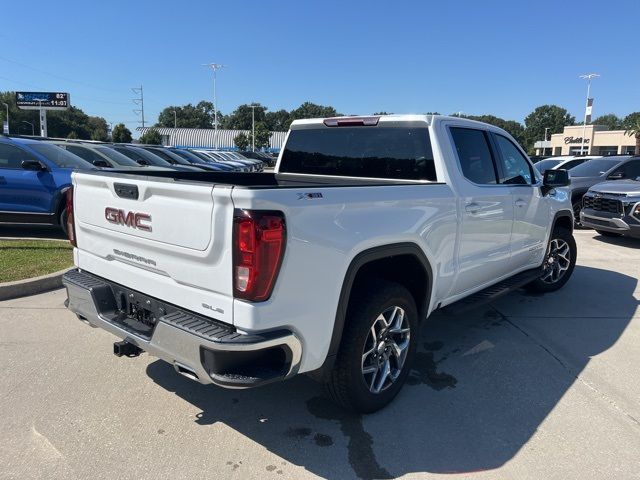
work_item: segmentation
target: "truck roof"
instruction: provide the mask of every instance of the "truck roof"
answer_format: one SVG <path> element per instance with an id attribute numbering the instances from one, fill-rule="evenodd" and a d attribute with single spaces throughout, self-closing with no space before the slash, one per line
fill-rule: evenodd
<path id="1" fill-rule="evenodd" d="M 383 123 L 412 122 L 423 122 L 430 126 L 436 121 L 447 120 L 454 120 L 457 122 L 472 125 L 491 125 L 474 120 L 459 117 L 443 115 L 423 114 L 390 114 L 388 115 L 368 115 L 356 116 L 354 115 L 348 116 L 294 120 L 291 125 L 291 129 L 302 128 L 317 125 L 325 124 L 330 121 L 343 122 L 348 123 L 350 120 L 354 122 L 361 119 L 375 121 L 372 125 Z M 499 127 L 492 127 L 499 129 Z"/>

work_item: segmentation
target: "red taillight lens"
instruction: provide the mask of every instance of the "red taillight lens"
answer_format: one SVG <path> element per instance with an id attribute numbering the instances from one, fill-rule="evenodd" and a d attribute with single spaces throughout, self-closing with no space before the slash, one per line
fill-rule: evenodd
<path id="1" fill-rule="evenodd" d="M 252 301 L 263 301 L 268 299 L 273 289 L 284 253 L 286 241 L 286 232 L 283 212 L 268 211 L 236 210 L 234 217 L 234 250 L 233 255 L 234 297 Z"/>
<path id="2" fill-rule="evenodd" d="M 68 238 L 71 244 L 75 247 L 77 246 L 75 228 L 74 209 L 73 196 L 74 190 L 72 186 L 67 189 L 65 193 L 66 199 L 66 208 L 67 214 L 66 223 L 66 227 Z"/>

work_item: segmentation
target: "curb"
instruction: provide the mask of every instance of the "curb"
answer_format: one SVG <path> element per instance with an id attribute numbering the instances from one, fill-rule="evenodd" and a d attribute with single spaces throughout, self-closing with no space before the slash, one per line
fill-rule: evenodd
<path id="1" fill-rule="evenodd" d="M 0 301 L 1 301 L 38 294 L 57 289 L 62 287 L 62 276 L 72 267 L 46 275 L 12 282 L 0 283 Z"/>

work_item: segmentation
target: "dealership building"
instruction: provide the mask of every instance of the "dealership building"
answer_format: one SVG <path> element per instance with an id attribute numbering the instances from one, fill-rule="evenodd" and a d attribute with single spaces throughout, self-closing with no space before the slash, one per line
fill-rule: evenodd
<path id="1" fill-rule="evenodd" d="M 596 155 L 634 154 L 636 141 L 634 136 L 625 135 L 625 130 L 607 130 L 607 126 L 599 125 L 587 125 L 584 131 L 584 150 L 583 154 Z M 534 142 L 535 155 L 575 155 L 580 154 L 583 142 L 583 126 L 565 126 L 563 132 L 551 135 L 550 140 Z"/>
<path id="2" fill-rule="evenodd" d="M 224 150 L 236 150 L 234 139 L 240 134 L 251 135 L 251 130 L 239 130 L 183 128 L 151 127 L 139 127 L 135 129 L 142 135 L 150 130 L 156 130 L 161 136 L 163 145 L 170 146 L 193 148 L 210 148 Z M 287 132 L 279 132 L 275 131 L 270 133 L 269 147 L 266 149 L 275 153 L 280 150 L 286 138 Z"/>

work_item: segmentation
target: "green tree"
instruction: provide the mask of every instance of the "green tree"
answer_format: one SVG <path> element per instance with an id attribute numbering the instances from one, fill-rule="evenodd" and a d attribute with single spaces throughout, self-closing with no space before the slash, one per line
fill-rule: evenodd
<path id="1" fill-rule="evenodd" d="M 605 125 L 608 130 L 618 130 L 622 128 L 622 119 L 613 113 L 602 115 L 598 117 L 591 122 L 594 125 Z"/>
<path id="2" fill-rule="evenodd" d="M 256 149 L 266 148 L 270 146 L 270 141 L 271 133 L 267 127 L 265 123 L 261 122 L 255 124 L 255 141 L 254 145 Z M 249 144 L 251 144 L 252 134 L 251 131 L 248 136 Z"/>
<path id="3" fill-rule="evenodd" d="M 323 118 L 341 116 L 333 107 L 319 105 L 309 102 L 305 102 L 297 108 L 290 112 L 290 117 L 288 121 L 287 130 L 293 120 L 311 118 Z"/>
<path id="4" fill-rule="evenodd" d="M 242 104 L 235 111 L 226 117 L 223 124 L 223 128 L 235 130 L 250 130 L 252 127 L 252 107 L 248 104 Z M 267 108 L 258 103 L 254 103 L 255 109 L 255 122 L 257 123 L 266 121 L 266 113 Z"/>
<path id="5" fill-rule="evenodd" d="M 234 139 L 234 143 L 237 148 L 243 151 L 247 150 L 248 147 L 250 143 L 250 140 L 248 135 L 244 133 L 239 133 Z"/>
<path id="6" fill-rule="evenodd" d="M 542 140 L 545 133 L 545 128 L 549 128 L 549 134 L 562 132 L 565 126 L 571 125 L 575 125 L 575 117 L 569 114 L 567 110 L 556 105 L 543 105 L 538 107 L 525 118 L 525 132 L 526 144 L 524 145 L 527 150 L 531 150 L 535 141 Z"/>
<path id="7" fill-rule="evenodd" d="M 98 141 L 108 141 L 108 125 L 105 119 L 100 117 L 89 116 L 87 123 L 87 127 L 90 132 L 90 139 Z"/>
<path id="8" fill-rule="evenodd" d="M 201 101 L 196 105 L 189 104 L 182 106 L 169 106 L 162 110 L 158 118 L 157 127 L 165 127 L 172 128 L 177 125 L 180 128 L 194 128 L 209 129 L 214 127 L 214 114 L 213 103 L 206 101 Z M 218 124 L 220 126 L 225 117 L 218 111 Z"/>
<path id="9" fill-rule="evenodd" d="M 113 128 L 112 135 L 112 141 L 116 143 L 132 143 L 132 136 L 131 132 L 123 123 L 119 123 Z"/>
<path id="10" fill-rule="evenodd" d="M 290 114 L 286 109 L 282 109 L 274 112 L 267 112 L 265 115 L 265 121 L 269 130 L 273 132 L 274 131 L 287 131 L 290 124 Z"/>
<path id="11" fill-rule="evenodd" d="M 68 139 L 78 139 L 78 136 L 76 132 L 72 130 L 67 136 Z"/>
<path id="12" fill-rule="evenodd" d="M 33 110 L 21 110 L 17 108 L 15 98 L 15 92 L 12 91 L 0 92 L 0 117 L 3 121 L 7 119 L 6 109 L 3 103 L 7 103 L 9 106 L 9 112 L 10 134 L 32 135 L 32 131 L 31 126 L 24 122 L 28 122 L 34 125 L 34 132 L 37 136 L 39 129 L 38 124 L 39 126 L 38 112 Z"/>
<path id="13" fill-rule="evenodd" d="M 153 129 L 148 129 L 139 139 L 140 143 L 145 144 L 159 145 L 162 144 L 162 136 L 157 130 Z"/>
<path id="14" fill-rule="evenodd" d="M 640 112 L 635 112 L 626 116 L 622 123 L 622 125 L 625 130 L 625 134 L 631 136 L 635 137 L 636 142 L 635 149 L 635 155 L 640 155 Z"/>

